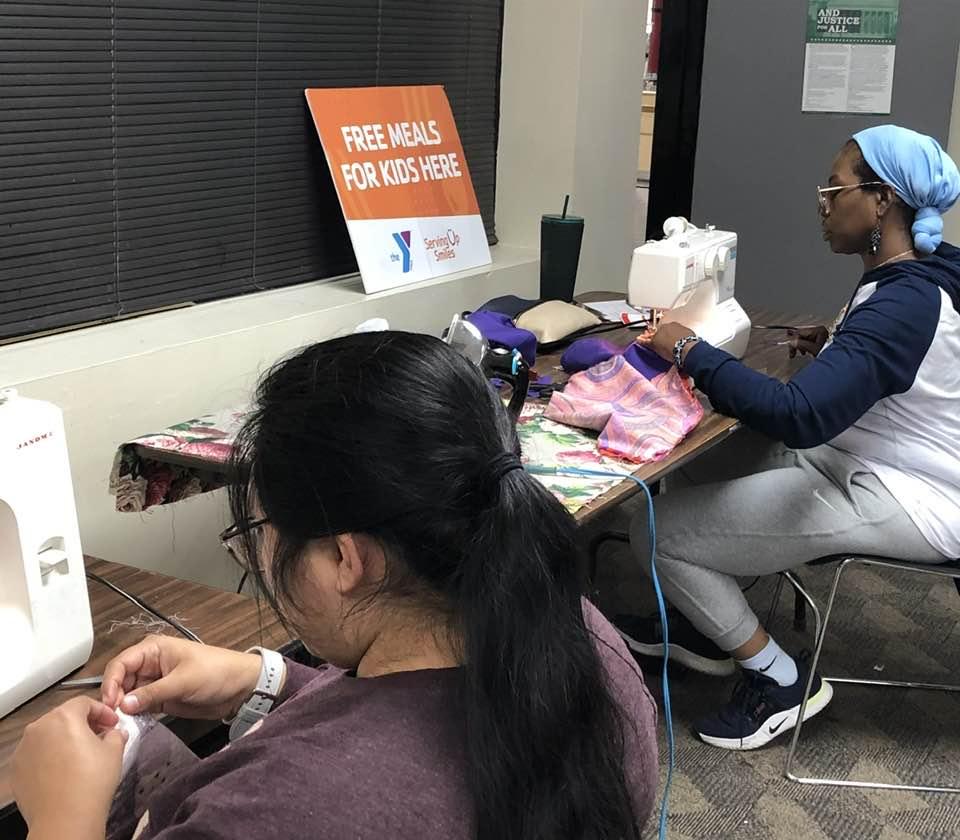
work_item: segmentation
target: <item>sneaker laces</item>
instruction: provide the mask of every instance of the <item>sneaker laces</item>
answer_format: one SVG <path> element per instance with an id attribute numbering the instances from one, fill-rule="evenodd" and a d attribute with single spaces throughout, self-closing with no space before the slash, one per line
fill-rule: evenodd
<path id="1" fill-rule="evenodd" d="M 771 685 L 771 681 L 763 676 L 745 671 L 742 675 L 741 680 L 733 690 L 730 703 L 736 710 L 758 721 L 762 710 L 766 703 L 766 693 Z"/>

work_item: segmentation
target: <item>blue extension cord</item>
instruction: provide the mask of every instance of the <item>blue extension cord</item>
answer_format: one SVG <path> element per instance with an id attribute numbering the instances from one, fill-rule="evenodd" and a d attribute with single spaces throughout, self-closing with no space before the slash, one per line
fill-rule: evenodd
<path id="1" fill-rule="evenodd" d="M 648 507 L 648 533 L 650 549 L 650 572 L 657 600 L 663 632 L 664 657 L 661 676 L 665 722 L 668 750 L 668 765 L 666 782 L 661 801 L 659 824 L 659 839 L 664 840 L 667 836 L 667 829 L 669 797 L 675 763 L 675 748 L 668 674 L 669 649 L 668 626 L 665 603 L 656 568 L 656 532 L 654 510 L 652 495 L 646 483 L 632 475 L 562 466 L 554 467 L 544 467 L 528 463 L 526 470 L 533 474 L 612 478 L 634 481 L 645 494 Z"/>

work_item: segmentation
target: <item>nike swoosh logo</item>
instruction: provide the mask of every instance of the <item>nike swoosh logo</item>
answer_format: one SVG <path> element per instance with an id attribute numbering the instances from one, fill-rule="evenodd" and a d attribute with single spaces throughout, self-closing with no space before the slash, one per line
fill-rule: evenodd
<path id="1" fill-rule="evenodd" d="M 824 498 L 819 489 L 814 489 L 814 496 L 829 508 L 836 513 L 840 512 L 828 501 Z"/>
<path id="2" fill-rule="evenodd" d="M 768 733 L 773 736 L 782 726 L 786 722 L 786 718 L 782 719 L 775 727 L 772 726 L 768 728 Z"/>
<path id="3" fill-rule="evenodd" d="M 776 663 L 777 657 L 776 657 L 764 668 L 760 668 L 758 669 L 760 673 L 764 673 L 768 672 L 771 667 Z"/>

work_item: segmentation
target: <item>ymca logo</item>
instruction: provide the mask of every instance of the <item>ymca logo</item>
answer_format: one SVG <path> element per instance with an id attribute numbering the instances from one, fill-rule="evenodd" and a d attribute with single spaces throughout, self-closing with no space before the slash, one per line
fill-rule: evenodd
<path id="1" fill-rule="evenodd" d="M 401 251 L 399 255 L 395 252 L 390 254 L 390 258 L 392 262 L 402 261 L 402 273 L 408 273 L 411 269 L 412 263 L 410 247 L 411 241 L 411 231 L 408 230 L 395 233 L 393 233 L 393 239 Z"/>

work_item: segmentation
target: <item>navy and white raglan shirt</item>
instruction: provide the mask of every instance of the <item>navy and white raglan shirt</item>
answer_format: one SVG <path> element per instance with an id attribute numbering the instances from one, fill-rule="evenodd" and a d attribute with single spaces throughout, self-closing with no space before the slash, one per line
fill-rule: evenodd
<path id="1" fill-rule="evenodd" d="M 865 273 L 839 329 L 817 358 L 786 383 L 752 370 L 730 355 L 702 341 L 691 347 L 683 367 L 719 411 L 742 420 L 745 424 L 798 450 L 827 444 L 854 456 L 876 475 L 906 511 L 928 542 L 947 558 L 960 558 L 960 249 L 944 243 L 931 255 L 919 260 L 898 262 Z"/>

